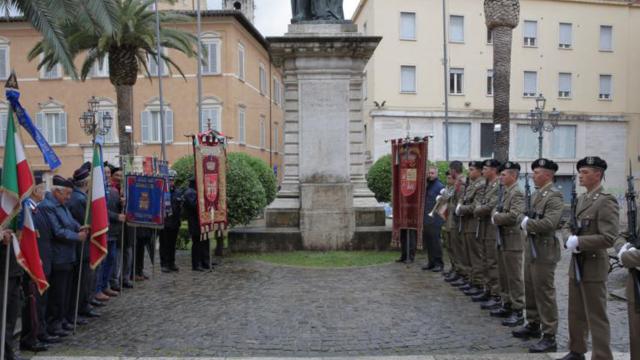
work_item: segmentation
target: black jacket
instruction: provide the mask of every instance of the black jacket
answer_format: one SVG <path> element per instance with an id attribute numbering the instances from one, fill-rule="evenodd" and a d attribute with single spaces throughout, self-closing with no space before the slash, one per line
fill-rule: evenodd
<path id="1" fill-rule="evenodd" d="M 187 217 L 188 223 L 189 233 L 193 236 L 200 236 L 201 232 L 200 230 L 199 217 L 197 206 L 197 195 L 196 190 L 190 187 L 184 193 L 183 198 L 184 202 L 183 205 L 185 216 Z"/>
<path id="2" fill-rule="evenodd" d="M 122 212 L 122 205 L 120 199 L 120 195 L 117 189 L 112 187 L 109 190 L 107 197 L 107 206 L 109 222 L 108 241 L 116 241 L 120 239 L 122 230 L 122 222 L 119 221 L 119 216 Z"/>
<path id="3" fill-rule="evenodd" d="M 180 228 L 181 224 L 182 207 L 183 199 L 183 195 L 181 190 L 177 188 L 173 187 L 171 190 L 171 203 L 172 211 L 171 215 L 167 216 L 165 220 L 164 228 L 168 230 L 176 230 Z"/>

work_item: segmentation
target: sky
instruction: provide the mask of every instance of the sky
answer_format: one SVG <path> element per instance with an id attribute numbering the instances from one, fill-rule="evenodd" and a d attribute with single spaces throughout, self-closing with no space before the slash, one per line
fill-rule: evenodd
<path id="1" fill-rule="evenodd" d="M 287 32 L 287 27 L 290 22 L 291 16 L 291 0 L 255 0 L 256 5 L 255 24 L 263 36 L 279 36 Z M 350 18 L 357 6 L 359 0 L 344 0 L 343 3 L 345 18 Z M 207 0 L 207 5 L 208 9 L 220 9 L 222 0 Z"/>

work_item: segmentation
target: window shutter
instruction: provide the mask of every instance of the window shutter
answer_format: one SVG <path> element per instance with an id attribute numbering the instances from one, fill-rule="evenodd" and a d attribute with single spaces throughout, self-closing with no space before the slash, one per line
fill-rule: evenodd
<path id="1" fill-rule="evenodd" d="M 141 114 L 141 124 L 142 142 L 145 143 L 151 142 L 150 125 L 151 117 L 151 113 L 148 111 L 143 111 Z"/>
<path id="2" fill-rule="evenodd" d="M 44 121 L 45 116 L 44 113 L 40 112 L 39 111 L 36 115 L 36 125 L 37 129 L 41 132 L 46 139 L 49 140 L 46 133 L 45 120 Z"/>
<path id="3" fill-rule="evenodd" d="M 416 14 L 408 12 L 402 12 L 400 19 L 401 23 L 400 28 L 400 35 L 401 39 L 406 40 L 416 40 Z"/>
<path id="4" fill-rule="evenodd" d="M 8 56 L 7 48 L 0 48 L 0 79 L 6 79 L 8 76 L 7 70 L 8 66 Z"/>
<path id="5" fill-rule="evenodd" d="M 527 96 L 534 96 L 537 91 L 537 74 L 538 73 L 534 72 L 525 71 L 524 76 L 524 95 Z"/>
<path id="6" fill-rule="evenodd" d="M 464 17 L 462 16 L 450 15 L 450 41 L 455 42 L 464 42 Z"/>
<path id="7" fill-rule="evenodd" d="M 611 93 L 611 76 L 609 75 L 600 75 L 600 94 L 601 98 L 605 95 L 610 95 Z"/>
<path id="8" fill-rule="evenodd" d="M 217 131 L 220 131 L 220 115 L 219 117 L 220 111 L 220 107 L 216 107 L 212 109 L 211 108 L 212 128 L 213 129 Z"/>
<path id="9" fill-rule="evenodd" d="M 61 113 L 57 114 L 56 119 L 57 117 L 57 124 L 55 125 L 56 131 L 56 142 L 54 143 L 61 144 L 66 144 L 67 142 L 67 114 L 63 112 L 64 113 Z"/>
<path id="10" fill-rule="evenodd" d="M 6 133 L 7 125 L 8 113 L 4 112 L 0 114 L 0 146 L 4 146 L 6 141 Z"/>
<path id="11" fill-rule="evenodd" d="M 560 35 L 559 44 L 562 45 L 569 45 L 569 47 L 572 43 L 572 24 L 568 23 L 560 23 Z"/>
<path id="12" fill-rule="evenodd" d="M 530 38 L 536 38 L 537 36 L 537 21 L 524 21 L 524 36 Z"/>
<path id="13" fill-rule="evenodd" d="M 173 111 L 171 110 L 166 110 L 165 113 L 165 139 L 166 143 L 172 143 L 174 138 L 173 133 L 173 128 L 174 130 L 173 123 Z"/>
<path id="14" fill-rule="evenodd" d="M 612 27 L 610 26 L 601 26 L 600 29 L 600 50 L 612 50 Z"/>
<path id="15" fill-rule="evenodd" d="M 401 92 L 416 92 L 416 70 L 415 66 L 401 66 Z"/>
<path id="16" fill-rule="evenodd" d="M 560 73 L 559 76 L 559 91 L 562 92 L 569 92 L 570 94 L 571 88 L 571 74 L 569 73 Z"/>
<path id="17" fill-rule="evenodd" d="M 218 47 L 216 43 L 210 43 L 209 46 L 209 70 L 208 68 L 209 73 L 218 73 L 217 55 Z"/>

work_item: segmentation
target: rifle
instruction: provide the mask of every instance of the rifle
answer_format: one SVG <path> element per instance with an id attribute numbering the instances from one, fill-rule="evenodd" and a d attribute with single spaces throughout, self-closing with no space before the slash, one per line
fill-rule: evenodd
<path id="1" fill-rule="evenodd" d="M 488 187 L 489 181 L 490 180 L 486 179 L 483 189 L 482 199 L 480 200 L 480 204 L 485 206 L 486 200 L 486 192 Z M 480 226 L 481 220 L 482 219 L 478 218 L 476 223 L 475 238 L 477 242 L 479 240 Z"/>
<path id="2" fill-rule="evenodd" d="M 578 201 L 575 182 L 576 178 L 575 169 L 572 176 L 571 204 L 570 227 L 572 235 L 578 236 L 581 230 L 581 226 L 578 221 L 577 216 L 577 205 Z M 576 279 L 576 283 L 579 285 L 582 279 L 581 258 L 580 254 L 575 252 L 572 254 L 574 262 L 574 267 Z"/>
<path id="3" fill-rule="evenodd" d="M 504 211 L 504 190 L 505 192 L 504 185 L 500 183 L 498 191 L 498 196 L 496 210 L 497 213 L 500 213 Z M 501 248 L 503 243 L 502 239 L 501 226 L 497 225 L 496 226 L 496 238 L 497 248 L 499 249 Z"/>
<path id="4" fill-rule="evenodd" d="M 535 219 L 536 215 L 532 208 L 531 197 L 531 187 L 530 187 L 528 170 L 525 165 L 525 215 L 531 219 Z M 537 253 L 536 246 L 534 242 L 534 236 L 527 232 L 527 239 L 530 245 L 531 249 L 531 256 L 534 261 L 537 257 Z"/>
<path id="5" fill-rule="evenodd" d="M 629 176 L 627 177 L 628 187 L 627 191 L 625 195 L 627 204 L 628 233 L 628 237 L 627 241 L 636 249 L 640 249 L 640 240 L 637 227 L 637 211 L 636 196 L 634 186 L 634 177 L 632 171 L 632 165 L 630 160 L 629 163 Z M 640 273 L 637 269 L 631 268 L 629 271 L 634 283 L 635 305 L 635 309 L 636 313 L 640 313 Z"/>
<path id="6" fill-rule="evenodd" d="M 470 180 L 469 176 L 467 176 L 465 182 L 465 188 L 463 192 L 462 198 L 459 203 L 460 204 L 465 205 L 465 200 L 468 189 L 469 188 Z M 458 233 L 462 233 L 462 216 L 460 215 L 458 215 Z"/>

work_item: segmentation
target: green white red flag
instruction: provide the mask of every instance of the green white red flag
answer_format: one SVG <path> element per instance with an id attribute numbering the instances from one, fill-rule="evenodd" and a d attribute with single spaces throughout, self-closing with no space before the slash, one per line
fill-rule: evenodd
<path id="1" fill-rule="evenodd" d="M 3 163 L 2 184 L 0 196 L 0 228 L 6 228 L 9 223 L 20 210 L 22 201 L 31 195 L 35 182 L 33 175 L 27 161 L 22 140 L 15 123 L 14 113 L 11 106 L 8 111 L 4 159 Z"/>
<path id="2" fill-rule="evenodd" d="M 34 225 L 30 206 L 23 206 L 22 227 L 19 233 L 19 241 L 14 235 L 13 240 L 14 251 L 17 261 L 24 269 L 37 286 L 41 295 L 46 291 L 49 285 L 44 273 L 38 247 L 37 238 L 37 234 Z"/>
<path id="3" fill-rule="evenodd" d="M 91 175 L 91 192 L 89 198 L 90 209 L 88 211 L 88 218 L 87 222 L 91 227 L 90 252 L 90 265 L 91 269 L 95 269 L 108 254 L 107 246 L 108 218 L 107 205 L 105 193 L 105 184 L 101 158 L 98 146 L 94 146 Z"/>

